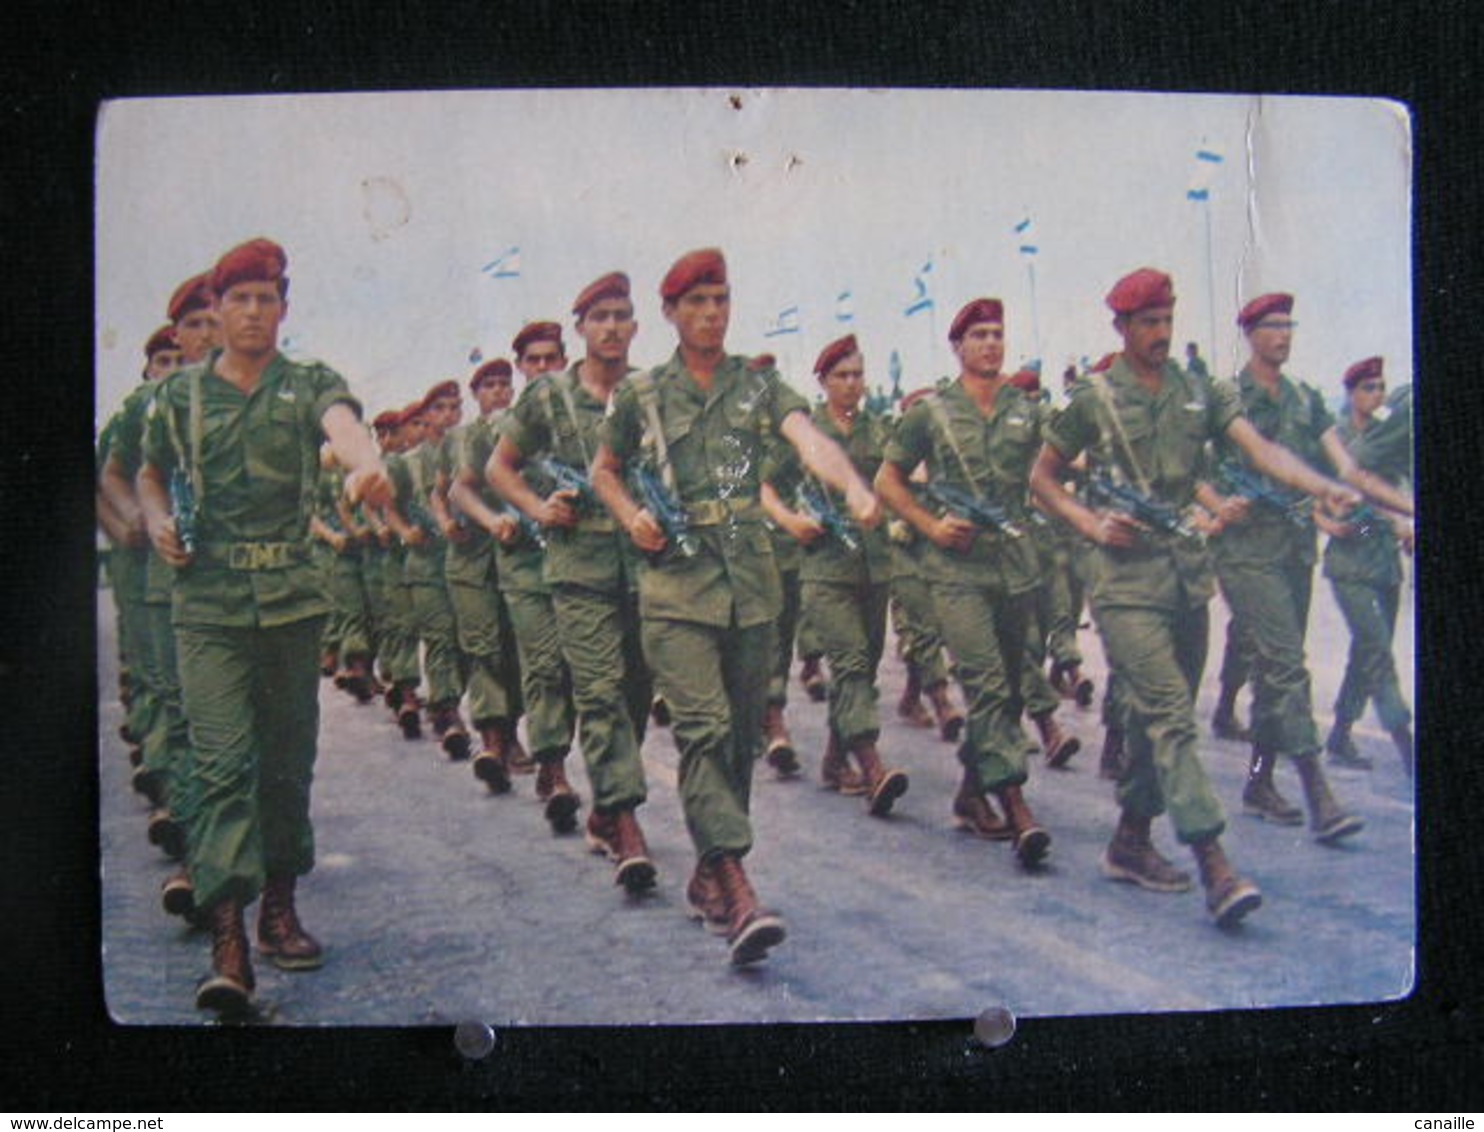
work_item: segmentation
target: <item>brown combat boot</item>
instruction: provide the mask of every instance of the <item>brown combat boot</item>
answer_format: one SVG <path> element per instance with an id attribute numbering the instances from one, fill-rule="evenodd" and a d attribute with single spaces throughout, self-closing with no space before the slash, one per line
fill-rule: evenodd
<path id="1" fill-rule="evenodd" d="M 1404 772 L 1409 779 L 1414 777 L 1415 768 L 1414 740 L 1410 725 L 1403 725 L 1390 732 L 1391 737 L 1403 766 Z"/>
<path id="2" fill-rule="evenodd" d="M 422 735 L 421 720 L 422 703 L 413 687 L 403 685 L 401 693 L 397 698 L 397 705 L 395 709 L 397 723 L 405 739 L 411 741 L 420 739 Z"/>
<path id="3" fill-rule="evenodd" d="M 1041 739 L 1047 765 L 1053 768 L 1062 768 L 1080 749 L 1080 741 L 1074 736 L 1062 730 L 1055 717 L 1054 711 L 1048 711 L 1032 716 Z"/>
<path id="4" fill-rule="evenodd" d="M 831 728 L 828 736 L 826 749 L 821 762 L 821 779 L 825 788 L 837 791 L 843 795 L 852 796 L 862 795 L 868 792 L 864 779 L 850 764 L 848 757 L 841 751 L 837 738 Z"/>
<path id="5" fill-rule="evenodd" d="M 197 911 L 195 903 L 193 885 L 186 871 L 182 868 L 171 874 L 162 885 L 161 894 L 162 909 L 168 914 L 193 920 Z"/>
<path id="6" fill-rule="evenodd" d="M 1351 722 L 1343 720 L 1336 719 L 1325 743 L 1329 761 L 1332 765 L 1361 770 L 1371 770 L 1373 766 L 1372 760 L 1360 754 L 1354 743 L 1351 733 Z"/>
<path id="7" fill-rule="evenodd" d="M 874 739 L 857 740 L 851 751 L 861 768 L 862 778 L 868 795 L 867 809 L 870 816 L 883 817 L 889 814 L 895 800 L 907 792 L 910 780 L 904 771 L 883 767 Z"/>
<path id="8" fill-rule="evenodd" d="M 1238 876 L 1232 868 L 1217 838 L 1213 837 L 1203 841 L 1192 843 L 1191 848 L 1197 861 L 1202 883 L 1205 890 L 1208 911 L 1218 927 L 1226 928 L 1234 925 L 1261 905 L 1262 897 L 1258 887 Z"/>
<path id="9" fill-rule="evenodd" d="M 614 861 L 618 860 L 617 835 L 613 813 L 594 808 L 590 813 L 585 826 L 585 841 L 590 851 Z"/>
<path id="10" fill-rule="evenodd" d="M 1079 663 L 1067 661 L 1055 661 L 1051 666 L 1049 680 L 1052 686 L 1063 698 L 1072 699 L 1080 707 L 1086 708 L 1091 705 L 1095 690 L 1092 681 L 1082 676 Z"/>
<path id="11" fill-rule="evenodd" d="M 702 860 L 697 865 L 686 891 L 689 916 L 703 925 L 708 932 L 715 935 L 726 935 L 730 929 L 726 900 L 711 864 Z"/>
<path id="12" fill-rule="evenodd" d="M 669 706 L 663 696 L 656 694 L 651 701 L 650 718 L 656 727 L 664 728 L 669 726 L 671 722 L 671 714 Z"/>
<path id="13" fill-rule="evenodd" d="M 632 806 L 613 811 L 613 844 L 616 856 L 615 883 L 621 885 L 629 893 L 635 895 L 653 888 L 656 882 L 656 868 L 648 853 L 647 845 Z"/>
<path id="14" fill-rule="evenodd" d="M 1277 756 L 1253 746 L 1248 779 L 1242 795 L 1244 813 L 1281 825 L 1302 825 L 1303 813 L 1278 792 L 1272 778 Z"/>
<path id="15" fill-rule="evenodd" d="M 1127 770 L 1127 754 L 1123 729 L 1111 726 L 1106 728 L 1104 741 L 1099 764 L 1099 777 L 1106 780 L 1117 781 L 1124 777 Z"/>
<path id="16" fill-rule="evenodd" d="M 471 744 L 468 733 L 459 714 L 457 704 L 442 704 L 432 709 L 432 722 L 435 734 L 439 738 L 441 747 L 451 761 L 463 761 L 469 758 L 471 751 Z"/>
<path id="17" fill-rule="evenodd" d="M 150 843 L 158 847 L 172 860 L 182 860 L 186 851 L 185 829 L 174 818 L 168 808 L 157 808 L 149 814 L 147 829 L 147 836 Z"/>
<path id="18" fill-rule="evenodd" d="M 1037 824 L 1018 784 L 999 788 L 995 792 L 1000 802 L 1013 833 L 1013 846 L 1015 854 L 1023 866 L 1030 868 L 1039 864 L 1049 852 L 1051 841 L 1050 833 Z"/>
<path id="19" fill-rule="evenodd" d="M 732 853 L 723 853 L 714 857 L 711 867 L 725 903 L 728 924 L 727 937 L 733 965 L 742 966 L 764 959 L 769 950 L 782 942 L 787 935 L 782 917 L 761 907 L 743 868 L 740 857 Z"/>
<path id="20" fill-rule="evenodd" d="M 994 841 L 1006 841 L 1014 838 L 1016 832 L 998 814 L 983 792 L 974 773 L 966 769 L 952 807 L 956 827 L 984 839 Z"/>
<path id="21" fill-rule="evenodd" d="M 1174 893 L 1188 891 L 1192 883 L 1190 875 L 1176 867 L 1156 850 L 1151 840 L 1151 819 L 1123 810 L 1116 830 L 1102 858 L 1101 870 L 1107 878 L 1134 884 L 1153 892 Z"/>
<path id="22" fill-rule="evenodd" d="M 483 750 L 473 759 L 472 767 L 475 777 L 484 782 L 491 793 L 498 795 L 509 793 L 512 787 L 507 758 L 505 730 L 499 724 L 479 727 Z"/>
<path id="23" fill-rule="evenodd" d="M 1241 742 L 1252 742 L 1252 736 L 1250 730 L 1239 723 L 1235 715 L 1235 702 L 1239 689 L 1223 685 L 1220 692 L 1217 706 L 1213 714 L 1211 726 L 1214 735 L 1220 739 Z"/>
<path id="24" fill-rule="evenodd" d="M 1342 810 L 1331 794 L 1320 762 L 1316 755 L 1293 758 L 1304 791 L 1310 819 L 1310 827 L 1315 839 L 1322 843 L 1333 843 L 1359 832 L 1364 826 L 1363 820 Z"/>
<path id="25" fill-rule="evenodd" d="M 505 733 L 507 765 L 512 775 L 525 775 L 535 773 L 537 766 L 536 761 L 525 749 L 518 736 L 517 721 L 509 720 L 502 725 Z"/>
<path id="26" fill-rule="evenodd" d="M 921 697 L 923 692 L 920 669 L 915 663 L 908 662 L 906 683 L 896 709 L 899 717 L 914 726 L 925 728 L 934 726 L 933 718 Z"/>
<path id="27" fill-rule="evenodd" d="M 576 830 L 576 814 L 581 804 L 581 800 L 565 777 L 564 758 L 559 756 L 541 760 L 538 767 L 536 786 L 537 799 L 545 804 L 544 815 L 554 834 L 567 834 Z"/>
<path id="28" fill-rule="evenodd" d="M 964 727 L 964 716 L 954 705 L 950 696 L 946 681 L 940 681 L 924 689 L 929 697 L 942 739 L 947 742 L 958 742 Z"/>
<path id="29" fill-rule="evenodd" d="M 268 878 L 263 890 L 257 926 L 258 951 L 278 968 L 288 971 L 299 971 L 316 969 L 323 965 L 323 951 L 318 941 L 304 930 L 298 919 L 295 906 L 296 877 L 289 875 L 276 875 Z"/>
<path id="30" fill-rule="evenodd" d="M 196 997 L 197 1009 L 214 1011 L 223 1016 L 241 1015 L 250 1011 L 255 985 L 241 903 L 234 899 L 223 899 L 209 909 L 208 920 L 213 934 L 212 947 L 212 974 L 198 986 Z"/>
<path id="31" fill-rule="evenodd" d="M 800 773 L 801 767 L 784 720 L 783 704 L 769 703 L 766 709 L 764 721 L 765 760 L 780 778 L 794 778 Z"/>
<path id="32" fill-rule="evenodd" d="M 804 657 L 801 667 L 800 674 L 801 684 L 809 698 L 815 702 L 824 702 L 828 695 L 829 687 L 821 665 L 821 656 Z"/>
<path id="33" fill-rule="evenodd" d="M 375 697 L 375 680 L 370 668 L 369 658 L 358 656 L 348 662 L 343 687 L 359 704 L 367 704 Z"/>

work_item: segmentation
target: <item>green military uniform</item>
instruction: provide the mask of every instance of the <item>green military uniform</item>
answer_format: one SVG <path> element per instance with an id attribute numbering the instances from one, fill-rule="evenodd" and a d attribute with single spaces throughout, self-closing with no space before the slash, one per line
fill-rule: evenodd
<path id="1" fill-rule="evenodd" d="M 787 705 L 787 689 L 797 641 L 803 655 L 811 655 L 805 649 L 806 643 L 816 656 L 819 650 L 815 639 L 806 640 L 805 634 L 813 635 L 812 626 L 805 630 L 807 619 L 802 616 L 801 585 L 803 546 L 787 532 L 769 523 L 768 528 L 779 573 L 782 596 L 782 608 L 777 622 L 776 645 L 768 689 L 768 706 L 782 708 Z M 785 501 L 800 473 L 796 456 L 788 442 L 780 440 L 770 448 L 764 480 L 771 483 Z"/>
<path id="2" fill-rule="evenodd" d="M 1119 801 L 1125 812 L 1141 818 L 1157 816 L 1167 808 L 1178 837 L 1185 843 L 1202 842 L 1223 832 L 1226 820 L 1200 762 L 1194 703 L 1206 657 L 1209 635 L 1208 602 L 1215 592 L 1208 552 L 1200 540 L 1151 532 L 1130 548 L 1091 546 L 1084 561 L 1089 600 L 1119 692 L 1121 707 L 1114 710 L 1128 728 L 1129 767 L 1119 786 Z M 1233 388 L 1189 375 L 1167 361 L 1158 393 L 1145 389 L 1120 355 L 1102 377 L 1095 375 L 1075 386 L 1071 402 L 1048 427 L 1047 440 L 1069 462 L 1086 450 L 1093 469 L 1111 470 L 1129 483 L 1145 480 L 1155 497 L 1183 509 L 1192 502 L 1208 441 L 1222 435 L 1241 410 Z"/>
<path id="3" fill-rule="evenodd" d="M 338 505 L 344 492 L 345 472 L 337 466 L 322 475 L 316 497 L 316 512 L 321 520 L 334 531 L 353 535 L 345 548 L 339 552 L 323 543 L 316 543 L 325 573 L 326 584 L 333 610 L 326 632 L 326 649 L 334 651 L 344 669 L 356 664 L 368 666 L 375 652 L 370 593 L 366 576 L 366 552 L 360 541 L 350 532 L 344 532 Z"/>
<path id="4" fill-rule="evenodd" d="M 1313 716 L 1310 677 L 1305 663 L 1304 644 L 1318 550 L 1312 522 L 1296 523 L 1273 508 L 1254 502 L 1247 522 L 1230 527 L 1211 540 L 1212 554 L 1222 591 L 1239 627 L 1239 638 L 1252 650 L 1253 699 L 1251 729 L 1255 748 L 1274 754 L 1307 757 L 1318 751 L 1320 744 Z M 1264 437 L 1288 449 L 1317 469 L 1327 465 L 1319 439 L 1335 422 L 1318 391 L 1280 375 L 1277 397 L 1270 397 L 1245 367 L 1229 386 L 1244 414 Z M 1241 460 L 1241 454 L 1223 438 L 1215 446 L 1219 458 Z"/>
<path id="5" fill-rule="evenodd" d="M 1390 524 L 1380 520 L 1351 538 L 1330 538 L 1324 553 L 1323 570 L 1351 633 L 1351 642 L 1345 672 L 1334 706 L 1336 724 L 1347 726 L 1360 719 L 1368 700 L 1374 702 L 1377 717 L 1388 732 L 1395 733 L 1411 725 L 1411 714 L 1399 684 L 1392 646 L 1403 581 L 1397 541 Z M 1411 387 L 1406 385 L 1394 392 L 1363 431 L 1357 433 L 1348 414 L 1337 426 L 1341 439 L 1361 467 L 1398 486 L 1411 479 Z"/>
<path id="6" fill-rule="evenodd" d="M 1026 661 L 1022 679 L 1026 710 L 1034 717 L 1047 717 L 1059 707 L 1060 697 L 1047 678 L 1046 660 L 1049 652 L 1061 664 L 1080 664 L 1081 659 L 1076 647 L 1075 628 L 1068 634 L 1070 595 L 1066 584 L 1064 526 L 1027 509 L 1026 533 L 1034 547 L 1037 559 L 1038 584 L 1033 592 L 1027 622 Z M 1054 416 L 1053 409 L 1038 395 L 1028 398 L 1028 410 L 1034 415 L 1039 436 Z"/>
<path id="7" fill-rule="evenodd" d="M 842 751 L 851 750 L 861 741 L 875 741 L 880 732 L 877 673 L 884 650 L 891 575 L 891 551 L 884 527 L 869 530 L 855 529 L 861 548 L 852 552 L 829 534 L 804 549 L 801 571 L 803 603 L 830 665 L 829 726 Z M 816 407 L 812 416 L 816 427 L 846 453 L 865 483 L 873 482 L 882 461 L 890 432 L 885 420 L 865 410 L 858 414 L 847 434 L 824 405 Z M 821 485 L 842 516 L 849 516 L 841 494 Z"/>
<path id="8" fill-rule="evenodd" d="M 782 593 L 772 546 L 758 498 L 766 450 L 789 413 L 808 411 L 807 403 L 771 369 L 750 370 L 746 358 L 727 354 L 715 369 L 709 394 L 690 374 L 678 350 L 668 362 L 623 383 L 599 436 L 623 465 L 648 459 L 670 480 L 702 547 L 694 557 L 682 557 L 672 548 L 639 575 L 644 652 L 671 711 L 673 734 L 680 751 L 679 787 L 689 833 L 702 861 L 718 853 L 743 855 L 751 848 L 750 794 L 753 763 L 760 745 Z M 667 454 L 662 461 L 655 456 L 661 442 Z"/>
<path id="9" fill-rule="evenodd" d="M 467 676 L 457 640 L 457 631 L 444 572 L 445 542 L 433 518 L 428 499 L 436 481 L 441 443 L 423 443 L 388 468 L 403 516 L 430 535 L 421 545 L 407 546 L 404 564 L 404 579 L 411 598 L 414 620 L 423 644 L 423 673 L 427 684 L 426 703 L 437 727 L 447 727 L 449 713 L 456 711 L 465 691 Z"/>
<path id="10" fill-rule="evenodd" d="M 408 548 L 395 538 L 382 555 L 381 580 L 383 597 L 381 638 L 379 658 L 384 679 L 398 695 L 414 693 L 422 681 L 416 617 L 406 569 Z M 406 483 L 406 473 L 398 469 L 405 463 L 406 453 L 394 453 L 384 460 L 389 479 L 395 484 L 400 477 Z"/>
<path id="11" fill-rule="evenodd" d="M 994 529 L 979 532 L 967 553 L 946 551 L 924 539 L 921 562 L 930 589 L 936 620 L 966 699 L 967 724 L 958 754 L 964 767 L 977 776 L 980 790 L 994 791 L 1024 783 L 1030 746 L 1020 723 L 1026 631 L 1030 596 L 1038 583 L 1035 549 L 1028 537 L 1015 538 Z M 1040 431 L 1034 408 L 1022 391 L 1007 383 L 1000 388 L 990 415 L 982 413 L 958 379 L 939 388 L 906 412 L 884 455 L 906 475 L 926 460 L 930 482 L 940 482 L 997 501 L 1023 529 L 1026 525 L 1027 473 L 1039 447 Z"/>
<path id="12" fill-rule="evenodd" d="M 516 642 L 529 748 L 537 762 L 552 762 L 564 759 L 571 746 L 575 724 L 571 677 L 563 654 L 551 589 L 544 576 L 546 552 L 523 534 L 510 545 L 494 542 L 499 589 L 506 606 Z M 495 425 L 490 450 L 514 420 L 507 411 Z"/>
<path id="13" fill-rule="evenodd" d="M 456 624 L 459 645 L 467 664 L 470 716 L 476 728 L 485 729 L 507 722 L 512 728 L 521 713 L 520 672 L 508 618 L 499 596 L 494 541 L 480 525 L 469 522 L 464 540 L 448 542 L 445 563 L 445 575 Z M 494 446 L 494 421 L 487 416 L 450 431 L 447 455 L 450 481 L 465 469 L 476 476 L 481 497 L 492 507 L 500 506 L 485 482 L 484 470 Z"/>
<path id="14" fill-rule="evenodd" d="M 595 498 L 578 506 L 579 520 L 576 528 L 548 528 L 544 578 L 551 591 L 562 655 L 571 674 L 572 694 L 580 725 L 580 743 L 599 812 L 634 808 L 646 799 L 646 782 L 640 753 L 654 687 L 642 650 L 638 598 L 639 555 L 627 534 Z M 579 380 L 580 361 L 563 372 L 544 376 L 526 386 L 505 423 L 503 434 L 526 461 L 547 455 L 585 473 L 598 446 L 598 431 L 609 405 L 593 396 Z"/>
<path id="15" fill-rule="evenodd" d="M 322 415 L 337 402 L 359 409 L 340 376 L 319 363 L 299 364 L 277 354 L 248 394 L 216 375 L 217 350 L 204 362 L 171 375 L 158 392 L 146 431 L 144 459 L 163 473 L 182 465 L 194 476 L 199 507 L 196 558 L 177 573 L 172 606 L 185 708 L 190 723 L 192 816 L 187 830 L 188 858 L 198 908 L 226 899 L 252 901 L 268 876 L 298 876 L 310 871 L 315 859 L 309 805 L 318 727 L 317 646 L 328 609 L 307 554 L 307 526 L 317 477 Z"/>

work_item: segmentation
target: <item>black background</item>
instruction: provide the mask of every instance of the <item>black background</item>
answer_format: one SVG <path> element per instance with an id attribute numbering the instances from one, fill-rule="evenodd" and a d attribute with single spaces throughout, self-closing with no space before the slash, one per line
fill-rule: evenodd
<path id="1" fill-rule="evenodd" d="M 280 1109 L 1101 1109 L 1296 1108 L 1462 1112 L 1484 1108 L 1481 1049 L 1481 911 L 1478 584 L 1481 460 L 1478 379 L 1480 349 L 1478 73 L 1484 50 L 1476 5 L 1356 2 L 1180 5 L 1068 2 L 940 5 L 839 2 L 790 13 L 768 4 L 499 3 L 398 3 L 9 5 L 0 20 L 0 266 L 6 434 L 0 442 L 0 784 L 4 928 L 0 983 L 0 1106 L 40 1112 Z M 451 1029 L 222 1030 L 116 1027 L 104 1014 L 99 946 L 93 537 L 91 520 L 93 128 L 99 101 L 113 97 L 367 90 L 670 85 L 988 87 L 1381 95 L 1406 102 L 1415 114 L 1415 374 L 1420 384 L 1419 489 L 1423 504 L 1419 602 L 1419 983 L 1409 1001 L 1381 1006 L 1023 1021 L 1012 1044 L 994 1052 L 975 1045 L 969 1023 L 525 1030 L 502 1032 L 492 1057 L 468 1064 L 455 1053 Z"/>

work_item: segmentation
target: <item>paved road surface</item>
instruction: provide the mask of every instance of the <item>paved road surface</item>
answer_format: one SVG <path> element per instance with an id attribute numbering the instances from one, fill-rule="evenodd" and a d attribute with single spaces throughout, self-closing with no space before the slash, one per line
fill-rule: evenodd
<path id="1" fill-rule="evenodd" d="M 611 867 L 575 837 L 553 838 L 525 777 L 512 795 L 495 798 L 429 740 L 405 742 L 382 706 L 358 706 L 326 684 L 314 808 L 319 864 L 301 886 L 301 915 L 329 949 L 322 971 L 293 976 L 259 964 L 259 996 L 274 1024 L 441 1024 L 475 1018 L 498 1026 L 963 1018 L 1000 1004 L 1022 1017 L 1378 1001 L 1406 994 L 1413 978 L 1414 900 L 1413 811 L 1410 789 L 1383 733 L 1362 727 L 1357 742 L 1377 760 L 1374 772 L 1333 772 L 1336 794 L 1368 822 L 1364 833 L 1337 849 L 1240 815 L 1245 748 L 1210 740 L 1206 765 L 1230 815 L 1229 854 L 1264 890 L 1265 906 L 1236 932 L 1219 932 L 1206 920 L 1200 892 L 1157 896 L 1101 879 L 1096 864 L 1116 817 L 1109 786 L 1097 778 L 1098 710 L 1062 709 L 1085 749 L 1064 772 L 1034 765 L 1027 795 L 1056 840 L 1048 867 L 1031 876 L 1017 868 L 1007 845 L 980 842 L 952 829 L 948 809 L 958 776 L 951 746 L 894 718 L 904 671 L 892 656 L 883 670 L 883 752 L 911 774 L 911 788 L 887 821 L 866 818 L 859 802 L 816 787 L 825 709 L 795 693 L 788 719 L 806 763 L 806 778 L 779 783 L 760 767 L 753 795 L 757 845 L 747 865 L 762 898 L 785 915 L 791 936 L 764 964 L 741 971 L 728 966 L 724 944 L 685 918 L 683 890 L 692 862 L 674 788 L 676 754 L 668 730 L 652 729 L 644 749 L 652 796 L 640 813 L 661 877 L 654 895 L 629 901 L 611 883 Z M 145 839 L 145 804 L 129 787 L 116 690 L 111 599 L 100 593 L 100 738 L 104 967 L 108 1010 L 119 1022 L 198 1024 L 192 990 L 209 965 L 207 939 L 158 910 L 158 887 L 171 866 Z M 1309 638 L 1322 727 L 1342 668 L 1347 632 L 1321 584 Z M 1209 719 L 1224 617 L 1218 602 L 1200 718 Z M 1397 634 L 1404 682 L 1412 680 L 1410 611 Z M 1082 641 L 1100 692 L 1104 670 L 1095 633 Z M 1184 868 L 1189 860 L 1160 821 L 1155 841 Z M 1281 769 L 1280 786 L 1298 796 L 1292 768 Z M 587 797 L 585 773 L 574 754 L 574 785 Z"/>

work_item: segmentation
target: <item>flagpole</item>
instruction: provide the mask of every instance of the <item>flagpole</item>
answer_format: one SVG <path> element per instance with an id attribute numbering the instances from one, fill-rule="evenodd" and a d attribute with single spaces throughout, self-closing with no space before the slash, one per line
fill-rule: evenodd
<path id="1" fill-rule="evenodd" d="M 1211 211 L 1209 194 L 1202 203 L 1205 217 L 1205 227 L 1208 287 L 1209 337 L 1208 346 L 1210 362 L 1213 373 L 1217 372 L 1219 361 L 1217 356 L 1216 331 L 1215 282 Z"/>
<path id="2" fill-rule="evenodd" d="M 1026 257 L 1029 282 L 1033 331 L 1033 343 L 1035 347 L 1035 356 L 1038 360 L 1042 359 L 1037 299 L 1034 266 L 1034 257 Z"/>

